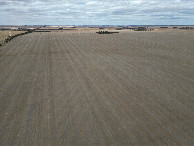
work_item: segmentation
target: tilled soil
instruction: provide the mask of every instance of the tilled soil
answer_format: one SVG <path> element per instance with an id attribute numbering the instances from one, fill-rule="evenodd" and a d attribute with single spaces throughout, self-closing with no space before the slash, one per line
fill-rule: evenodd
<path id="1" fill-rule="evenodd" d="M 118 34 L 99 35 L 94 32 L 65 32 L 56 32 L 34 33 L 18 37 L 0 48 L 0 145 L 20 145 L 49 145 L 53 146 L 62 145 L 141 145 L 193 145 L 194 132 L 194 109 L 194 33 L 190 32 L 122 32 Z"/>

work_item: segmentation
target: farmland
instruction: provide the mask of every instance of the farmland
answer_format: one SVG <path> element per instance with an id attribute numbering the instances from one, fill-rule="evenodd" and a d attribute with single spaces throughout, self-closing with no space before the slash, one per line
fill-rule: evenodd
<path id="1" fill-rule="evenodd" d="M 0 30 L 0 45 L 2 41 L 3 42 L 7 37 L 8 39 L 8 36 L 10 36 L 9 32 L 11 32 L 12 36 L 22 33 L 26 32 L 24 31 L 17 31 L 5 30 L 1 31 L 3 30 Z"/>
<path id="2" fill-rule="evenodd" d="M 194 114 L 193 106 L 194 102 L 194 35 L 193 31 L 178 32 L 178 31 L 139 32 L 131 31 L 122 31 L 117 34 L 107 34 L 101 35 L 91 31 L 64 31 L 62 32 L 47 32 L 41 33 L 35 32 L 15 38 L 8 43 L 0 47 L 0 145 L 192 145 L 194 136 L 193 118 Z"/>

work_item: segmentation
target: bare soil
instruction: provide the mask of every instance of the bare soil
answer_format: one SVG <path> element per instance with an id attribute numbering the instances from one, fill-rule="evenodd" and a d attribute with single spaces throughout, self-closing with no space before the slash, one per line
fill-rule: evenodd
<path id="1" fill-rule="evenodd" d="M 123 31 L 118 34 L 102 35 L 87 31 L 78 32 L 66 31 L 64 32 L 55 32 L 33 33 L 18 37 L 14 39 L 0 48 L 0 145 L 52 145 L 128 145 L 193 145 L 194 131 L 193 122 L 194 124 L 194 53 L 194 33 L 170 31 L 166 32 L 145 32 Z"/>

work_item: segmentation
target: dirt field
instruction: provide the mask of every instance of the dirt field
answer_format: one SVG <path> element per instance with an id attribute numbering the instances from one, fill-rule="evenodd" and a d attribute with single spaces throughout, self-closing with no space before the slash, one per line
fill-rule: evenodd
<path id="1" fill-rule="evenodd" d="M 4 146 L 7 145 L 48 145 L 52 146 L 57 145 L 129 145 L 193 145 L 194 131 L 194 64 L 194 33 L 186 32 L 141 32 L 129 31 L 108 35 L 100 35 L 93 32 L 77 32 L 67 31 L 60 32 L 33 33 L 18 37 L 14 39 L 0 48 L 0 145 Z"/>
<path id="2" fill-rule="evenodd" d="M 9 32 L 11 32 L 12 36 L 16 35 L 17 34 L 23 33 L 26 31 L 18 31 L 4 30 L 5 31 L 0 30 L 0 43 L 3 41 L 10 35 Z"/>

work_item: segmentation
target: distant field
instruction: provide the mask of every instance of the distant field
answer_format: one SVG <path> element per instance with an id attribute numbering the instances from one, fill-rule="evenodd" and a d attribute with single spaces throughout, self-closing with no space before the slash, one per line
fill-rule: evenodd
<path id="1" fill-rule="evenodd" d="M 18 34 L 25 32 L 23 31 L 14 31 L 6 30 L 4 31 L 0 30 L 0 43 L 4 40 L 9 36 L 9 32 L 11 32 L 12 36 Z"/>
<path id="2" fill-rule="evenodd" d="M 122 31 L 118 34 L 99 34 L 87 30 L 78 32 L 74 31 L 32 33 L 21 36 L 0 47 L 0 145 L 4 146 L 21 145 L 45 145 L 56 146 L 60 145 L 91 146 L 100 145 L 121 146 L 146 145 L 150 146 L 155 145 L 163 146 L 164 145 L 192 146 L 194 137 L 194 37 L 194 33 L 178 31 L 154 31 L 148 32 L 126 31 Z"/>

